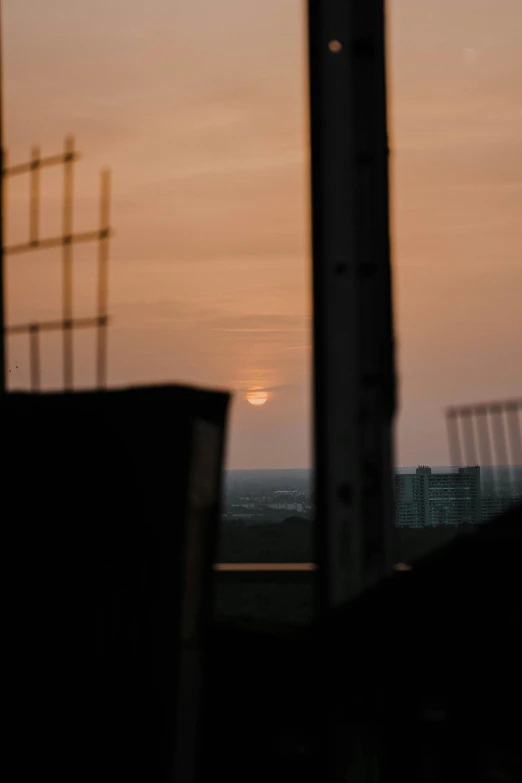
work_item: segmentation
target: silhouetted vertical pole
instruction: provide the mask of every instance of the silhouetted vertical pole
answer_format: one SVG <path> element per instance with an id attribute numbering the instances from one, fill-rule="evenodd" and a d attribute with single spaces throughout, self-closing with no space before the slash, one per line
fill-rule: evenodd
<path id="1" fill-rule="evenodd" d="M 490 444 L 489 423 L 488 410 L 486 406 L 481 406 L 476 409 L 476 419 L 479 454 L 479 461 L 481 465 L 489 467 L 493 465 L 493 461 Z"/>
<path id="2" fill-rule="evenodd" d="M 309 0 L 310 94 L 312 170 L 312 232 L 314 312 L 314 410 L 317 517 L 317 556 L 323 610 L 356 596 L 375 578 L 392 569 L 393 503 L 393 477 L 392 430 L 395 401 L 394 348 L 392 316 L 388 204 L 388 154 L 386 100 L 384 0 L 365 0 L 359 3 L 342 0 Z"/>
<path id="3" fill-rule="evenodd" d="M 40 332 L 38 324 L 32 324 L 29 329 L 30 347 L 30 361 L 31 383 L 31 389 L 34 393 L 40 390 L 40 367 L 39 334 Z"/>
<path id="4" fill-rule="evenodd" d="M 318 565 L 318 593 L 320 612 L 344 604 L 393 568 L 394 499 L 392 426 L 395 407 L 394 345 L 392 316 L 388 202 L 388 155 L 386 99 L 384 0 L 308 0 L 309 72 L 310 83 L 314 348 L 314 434 L 316 501 L 316 558 Z M 359 726 L 360 735 L 347 737 L 349 730 L 332 711 L 336 681 L 331 669 L 331 651 L 324 649 L 320 679 L 324 697 L 322 722 L 327 765 L 323 779 L 329 781 L 376 779 L 367 767 L 369 738 Z M 361 754 L 350 761 L 348 748 L 361 744 Z"/>
<path id="5" fill-rule="evenodd" d="M 352 34 L 349 4 L 333 0 L 309 0 L 312 228 L 314 339 L 314 398 L 316 513 L 318 580 L 322 612 L 350 597 L 349 580 L 360 585 L 359 556 L 361 528 L 359 437 L 357 402 L 358 368 L 356 288 L 351 268 L 354 262 L 354 183 L 355 179 L 353 125 L 351 98 L 352 67 L 350 42 Z"/>
<path id="6" fill-rule="evenodd" d="M 3 59 L 2 42 L 3 32 L 1 0 L 0 1 L 0 176 L 1 180 L 0 195 L 0 394 L 6 393 L 6 334 L 5 309 L 6 285 L 6 274 L 4 254 L 4 236 L 5 216 L 4 212 L 5 200 L 5 186 L 6 178 L 4 174 L 5 167 L 4 140 L 3 105 Z"/>
<path id="7" fill-rule="evenodd" d="M 477 454 L 473 415 L 473 410 L 470 409 L 462 413 L 461 419 L 464 453 L 464 457 L 468 466 L 475 465 L 478 459 Z"/>
<path id="8" fill-rule="evenodd" d="M 520 421 L 522 413 L 522 400 L 518 402 L 511 402 L 506 405 L 506 414 L 508 425 L 508 430 L 510 442 L 511 456 L 511 465 L 514 467 L 522 466 L 522 442 L 521 425 Z M 515 472 L 512 477 L 515 481 Z"/>
<path id="9" fill-rule="evenodd" d="M 500 403 L 490 406 L 493 440 L 493 445 L 495 454 L 495 458 L 497 467 L 504 468 L 508 466 L 509 462 L 506 439 L 506 434 L 504 418 L 504 408 Z"/>
<path id="10" fill-rule="evenodd" d="M 457 411 L 449 411 L 446 418 L 450 458 L 450 462 L 452 466 L 462 466 L 462 455 L 460 439 L 459 416 Z"/>
<path id="11" fill-rule="evenodd" d="M 73 333 L 72 329 L 73 307 L 73 247 L 72 243 L 73 225 L 73 175 L 74 153 L 74 140 L 71 136 L 65 140 L 64 171 L 63 220 L 63 314 L 64 327 L 63 336 L 64 343 L 63 347 L 64 351 L 64 389 L 67 391 L 72 389 L 73 381 Z"/>
<path id="12" fill-rule="evenodd" d="M 107 318 L 108 296 L 108 268 L 110 223 L 110 172 L 106 169 L 101 175 L 100 214 L 100 233 L 98 267 L 98 294 L 97 313 L 98 317 L 97 338 L 97 388 L 105 388 L 107 381 Z"/>
<path id="13" fill-rule="evenodd" d="M 29 226 L 29 238 L 30 244 L 34 246 L 38 245 L 39 237 L 39 209 L 40 187 L 40 151 L 39 147 L 33 147 L 31 152 L 30 175 L 30 203 Z"/>

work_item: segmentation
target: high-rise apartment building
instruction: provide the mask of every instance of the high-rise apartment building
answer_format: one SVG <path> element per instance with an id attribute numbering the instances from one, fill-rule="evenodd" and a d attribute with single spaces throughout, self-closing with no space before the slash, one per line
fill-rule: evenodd
<path id="1" fill-rule="evenodd" d="M 498 495 L 491 494 L 482 498 L 482 521 L 485 522 L 505 512 L 520 501 L 514 494 L 512 496 Z"/>
<path id="2" fill-rule="evenodd" d="M 473 524 L 482 521 L 480 466 L 460 468 L 455 472 L 433 473 L 430 467 L 420 465 L 414 474 L 396 475 L 395 480 L 396 502 L 396 522 L 397 526 L 420 527 L 425 526 Z"/>

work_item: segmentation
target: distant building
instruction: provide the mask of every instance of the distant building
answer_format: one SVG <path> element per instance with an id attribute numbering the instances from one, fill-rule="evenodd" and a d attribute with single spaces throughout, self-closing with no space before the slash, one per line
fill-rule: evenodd
<path id="1" fill-rule="evenodd" d="M 413 527 L 472 524 L 482 521 L 480 466 L 460 468 L 455 472 L 441 473 L 433 473 L 430 467 L 420 465 L 414 474 L 395 475 L 396 506 L 396 525 L 403 527 Z"/>
<path id="2" fill-rule="evenodd" d="M 272 509 L 283 510 L 293 510 L 302 513 L 305 509 L 305 505 L 301 502 L 294 502 L 296 503 L 289 502 L 283 503 L 280 502 L 276 503 L 271 503 L 268 507 Z"/>
<path id="3" fill-rule="evenodd" d="M 511 497 L 503 495 L 491 495 L 482 497 L 481 506 L 482 504 L 482 521 L 487 521 L 505 512 L 513 505 L 519 502 L 516 496 Z"/>

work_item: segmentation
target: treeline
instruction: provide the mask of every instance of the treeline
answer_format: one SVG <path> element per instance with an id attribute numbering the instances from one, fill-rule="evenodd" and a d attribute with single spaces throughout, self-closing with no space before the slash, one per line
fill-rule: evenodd
<path id="1" fill-rule="evenodd" d="M 218 559 L 221 562 L 251 562 L 255 563 L 270 562 L 307 562 L 313 559 L 312 522 L 304 518 L 290 517 L 281 522 L 248 525 L 240 520 L 223 524 Z"/>
<path id="2" fill-rule="evenodd" d="M 222 530 L 218 560 L 222 562 L 307 562 L 313 560 L 313 536 L 312 521 L 296 517 L 290 517 L 279 523 L 256 525 L 248 525 L 241 522 L 225 523 Z M 416 528 L 396 528 L 396 562 L 412 563 L 430 551 L 443 545 L 463 530 L 448 526 Z"/>
<path id="3" fill-rule="evenodd" d="M 266 562 L 313 562 L 313 530 L 311 520 L 291 517 L 280 523 L 257 525 L 250 525 L 237 521 L 223 524 L 218 558 L 220 562 L 236 563 L 243 562 L 261 563 Z M 313 615 L 313 589 L 311 584 L 253 583 L 217 583 L 215 617 L 221 621 L 242 619 L 301 624 L 311 622 Z M 396 562 L 413 563 L 419 558 L 449 541 L 463 529 L 444 526 L 434 528 L 410 529 L 396 528 Z"/>

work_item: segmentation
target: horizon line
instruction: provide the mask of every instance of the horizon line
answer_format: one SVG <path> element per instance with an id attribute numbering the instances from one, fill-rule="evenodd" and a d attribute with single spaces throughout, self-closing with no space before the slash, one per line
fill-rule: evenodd
<path id="1" fill-rule="evenodd" d="M 479 462 L 475 465 L 440 465 L 436 464 L 410 465 L 402 465 L 394 467 L 394 470 L 400 470 L 411 469 L 415 470 L 419 467 L 442 468 L 448 468 L 457 469 L 461 467 L 478 467 L 488 469 L 505 469 L 522 468 L 522 464 L 490 465 L 482 465 Z M 313 472 L 315 468 L 225 468 L 225 473 L 240 472 L 267 472 L 304 471 Z"/>

